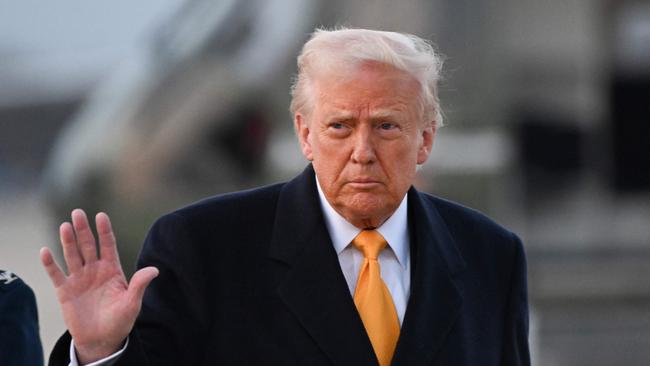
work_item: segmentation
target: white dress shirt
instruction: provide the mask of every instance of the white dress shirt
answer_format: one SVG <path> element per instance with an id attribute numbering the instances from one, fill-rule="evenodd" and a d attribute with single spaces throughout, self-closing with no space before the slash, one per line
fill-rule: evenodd
<path id="1" fill-rule="evenodd" d="M 387 247 L 379 254 L 378 260 L 380 267 L 381 276 L 391 294 L 400 324 L 402 324 L 410 291 L 410 256 L 409 235 L 407 221 L 407 194 L 405 196 L 397 209 L 381 226 L 376 229 L 388 243 Z M 361 231 L 336 212 L 326 199 L 317 179 L 318 193 L 327 228 L 334 247 L 337 253 L 340 265 L 352 297 L 354 294 L 359 272 L 364 260 L 364 256 L 351 242 Z"/>
<path id="2" fill-rule="evenodd" d="M 407 221 L 407 194 L 405 196 L 397 209 L 377 230 L 384 238 L 388 244 L 378 257 L 380 268 L 381 276 L 391 294 L 400 324 L 402 324 L 410 291 L 410 262 L 409 235 Z M 325 223 L 339 260 L 340 265 L 348 286 L 351 295 L 353 297 L 359 272 L 364 259 L 363 254 L 350 242 L 362 231 L 350 223 L 334 210 L 325 197 L 320 185 L 316 178 L 321 207 L 325 219 Z M 109 366 L 116 362 L 128 344 L 128 338 L 124 347 L 113 355 L 85 366 Z M 70 348 L 70 361 L 69 366 L 78 366 L 74 344 L 72 340 Z"/>

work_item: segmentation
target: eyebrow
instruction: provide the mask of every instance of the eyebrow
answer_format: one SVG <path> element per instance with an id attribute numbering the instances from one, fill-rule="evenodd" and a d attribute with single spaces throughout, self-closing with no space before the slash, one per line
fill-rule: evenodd
<path id="1" fill-rule="evenodd" d="M 331 113 L 326 116 L 326 120 L 334 120 L 332 119 L 339 120 L 350 120 L 355 118 L 355 114 L 345 111 L 336 111 Z"/>
<path id="2" fill-rule="evenodd" d="M 373 120 L 388 118 L 396 116 L 395 114 L 401 111 L 397 109 L 383 109 L 374 112 L 371 114 L 370 119 Z M 332 119 L 341 120 L 352 120 L 356 118 L 356 114 L 346 111 L 335 111 L 326 116 L 327 121 Z"/>
<path id="3" fill-rule="evenodd" d="M 370 119 L 374 120 L 387 118 L 394 117 L 396 113 L 397 113 L 401 112 L 399 110 L 391 109 L 383 109 L 385 110 L 381 110 L 374 112 L 376 113 L 371 114 Z"/>

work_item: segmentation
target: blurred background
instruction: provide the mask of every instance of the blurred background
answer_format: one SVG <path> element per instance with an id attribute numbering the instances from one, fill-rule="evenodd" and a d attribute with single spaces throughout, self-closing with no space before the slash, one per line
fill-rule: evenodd
<path id="1" fill-rule="evenodd" d="M 54 2 L 0 0 L 0 268 L 13 270 L 34 288 L 38 302 L 44 351 L 47 355 L 64 328 L 54 292 L 38 260 L 38 249 L 45 245 L 57 250 L 57 227 L 74 207 L 83 207 L 92 214 L 102 209 L 112 215 L 125 268 L 130 271 L 147 229 L 158 215 L 208 195 L 290 179 L 306 165 L 295 142 L 289 110 L 289 88 L 298 51 L 314 27 L 343 25 L 408 32 L 432 40 L 446 57 L 444 80 L 439 88 L 447 125 L 439 131 L 432 155 L 417 181 L 421 189 L 478 208 L 523 237 L 528 254 L 532 357 L 535 365 L 646 365 L 650 359 L 650 2 L 637 0 L 502 0 L 481 2 L 466 0 L 367 1 L 321 0 L 156 0 L 96 2 L 73 0 Z"/>

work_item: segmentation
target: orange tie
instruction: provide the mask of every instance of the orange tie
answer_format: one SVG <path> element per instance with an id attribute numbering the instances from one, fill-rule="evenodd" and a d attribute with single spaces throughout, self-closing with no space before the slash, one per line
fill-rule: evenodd
<path id="1" fill-rule="evenodd" d="M 387 244 L 384 238 L 376 230 L 363 230 L 352 242 L 363 254 L 365 258 L 359 274 L 354 297 L 354 301 L 374 350 L 380 366 L 386 366 L 390 365 L 396 346 L 400 330 L 400 326 L 390 292 L 381 278 L 379 264 L 377 259 L 379 254 Z"/>

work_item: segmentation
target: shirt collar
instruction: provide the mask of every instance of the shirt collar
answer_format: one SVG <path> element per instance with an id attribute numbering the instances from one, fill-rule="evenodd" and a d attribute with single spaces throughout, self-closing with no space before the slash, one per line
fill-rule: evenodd
<path id="1" fill-rule="evenodd" d="M 408 194 L 406 194 L 396 211 L 376 230 L 387 240 L 389 246 L 395 254 L 401 266 L 406 268 L 409 251 L 409 242 L 407 220 L 407 201 Z M 324 215 L 326 226 L 335 249 L 338 256 L 351 242 L 362 230 L 350 223 L 337 212 L 333 208 L 327 200 L 317 179 L 316 178 L 317 187 L 322 211 Z"/>

